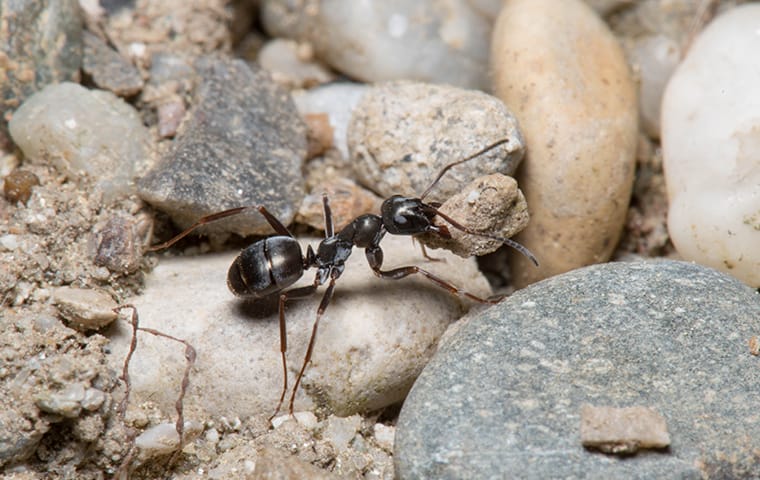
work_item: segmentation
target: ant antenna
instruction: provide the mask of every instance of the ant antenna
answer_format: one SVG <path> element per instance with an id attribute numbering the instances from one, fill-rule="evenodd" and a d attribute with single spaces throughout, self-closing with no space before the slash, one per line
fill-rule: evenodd
<path id="1" fill-rule="evenodd" d="M 425 198 L 439 181 L 447 171 L 453 167 L 471 160 L 503 144 L 508 143 L 511 139 L 507 138 L 498 141 L 463 159 L 449 164 L 444 167 L 426 190 L 419 197 L 421 200 Z"/>

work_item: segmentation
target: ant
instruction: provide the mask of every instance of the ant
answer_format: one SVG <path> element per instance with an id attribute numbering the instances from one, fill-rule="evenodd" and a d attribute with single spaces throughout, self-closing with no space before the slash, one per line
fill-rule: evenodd
<path id="1" fill-rule="evenodd" d="M 464 296 L 476 302 L 494 304 L 499 302 L 504 296 L 480 298 L 417 266 L 405 266 L 382 271 L 383 252 L 379 244 L 386 233 L 394 235 L 414 235 L 432 232 L 446 238 L 452 238 L 447 226 L 433 224 L 434 217 L 439 216 L 453 227 L 466 233 L 495 239 L 517 250 L 538 266 L 538 261 L 528 249 L 513 240 L 472 230 L 439 211 L 440 203 L 424 203 L 424 199 L 448 170 L 507 143 L 510 139 L 502 139 L 465 158 L 446 165 L 419 198 L 394 195 L 384 200 L 381 206 L 381 215 L 365 214 L 356 218 L 335 234 L 328 197 L 323 195 L 325 238 L 317 245 L 316 253 L 310 244 L 304 255 L 298 242 L 288 229 L 263 206 L 239 207 L 204 216 L 191 226 L 166 242 L 150 247 L 148 251 L 160 250 L 171 246 L 197 228 L 208 223 L 255 209 L 264 217 L 277 234 L 255 242 L 243 250 L 235 259 L 229 269 L 227 283 L 230 290 L 238 296 L 256 299 L 279 295 L 280 350 L 283 368 L 283 388 L 275 411 L 270 420 L 280 411 L 288 388 L 288 377 L 286 357 L 287 339 L 284 310 L 287 300 L 313 295 L 321 285 L 328 284 L 318 307 L 306 353 L 289 400 L 289 414 L 293 413 L 295 396 L 312 354 L 319 322 L 332 298 L 335 284 L 344 270 L 346 261 L 355 247 L 364 249 L 367 261 L 374 274 L 380 278 L 397 280 L 418 273 L 452 294 Z M 286 290 L 303 276 L 309 268 L 316 268 L 315 279 L 311 285 Z"/>

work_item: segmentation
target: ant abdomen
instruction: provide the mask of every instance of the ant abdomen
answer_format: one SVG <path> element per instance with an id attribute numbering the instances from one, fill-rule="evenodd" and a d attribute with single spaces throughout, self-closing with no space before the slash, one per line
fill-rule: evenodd
<path id="1" fill-rule="evenodd" d="M 257 298 L 265 297 L 278 292 L 290 286 L 300 279 L 304 272 L 303 257 L 300 245 L 294 238 L 282 236 L 274 236 L 256 242 L 244 249 L 233 262 L 228 272 L 227 284 L 230 291 L 236 295 Z"/>

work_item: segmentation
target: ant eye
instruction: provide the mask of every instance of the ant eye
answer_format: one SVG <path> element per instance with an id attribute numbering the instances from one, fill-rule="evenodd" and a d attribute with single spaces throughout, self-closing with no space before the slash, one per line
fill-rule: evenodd
<path id="1" fill-rule="evenodd" d="M 395 215 L 394 218 L 394 223 L 399 225 L 403 225 L 407 223 L 407 220 L 405 216 L 401 215 Z"/>

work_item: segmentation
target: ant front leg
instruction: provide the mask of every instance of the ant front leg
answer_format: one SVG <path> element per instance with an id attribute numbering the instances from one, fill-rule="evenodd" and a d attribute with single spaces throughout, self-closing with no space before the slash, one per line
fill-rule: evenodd
<path id="1" fill-rule="evenodd" d="M 378 277 L 386 279 L 398 280 L 414 274 L 419 274 L 430 281 L 454 295 L 459 295 L 480 303 L 497 304 L 504 296 L 491 297 L 484 299 L 466 291 L 443 279 L 417 266 L 405 266 L 385 271 L 381 270 L 383 259 L 383 251 L 378 245 L 377 247 L 365 249 L 365 254 L 370 267 Z"/>

